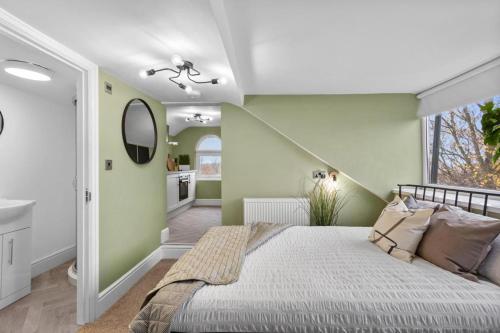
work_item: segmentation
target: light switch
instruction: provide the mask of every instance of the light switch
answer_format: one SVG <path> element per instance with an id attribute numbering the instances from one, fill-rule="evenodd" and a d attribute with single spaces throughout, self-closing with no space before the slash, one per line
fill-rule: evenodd
<path id="1" fill-rule="evenodd" d="M 112 160 L 105 160 L 105 170 L 112 170 Z"/>

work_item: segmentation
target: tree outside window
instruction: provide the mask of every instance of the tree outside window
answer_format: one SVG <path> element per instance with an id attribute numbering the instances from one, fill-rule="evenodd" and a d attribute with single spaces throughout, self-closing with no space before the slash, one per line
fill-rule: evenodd
<path id="1" fill-rule="evenodd" d="M 481 120 L 483 113 L 479 107 L 485 102 L 480 102 L 456 108 L 428 118 L 428 131 L 427 131 L 429 182 L 433 184 L 500 190 L 500 161 L 495 163 L 493 159 L 495 147 L 484 144 Z M 492 100 L 495 105 L 500 105 L 500 96 L 495 96 Z"/>

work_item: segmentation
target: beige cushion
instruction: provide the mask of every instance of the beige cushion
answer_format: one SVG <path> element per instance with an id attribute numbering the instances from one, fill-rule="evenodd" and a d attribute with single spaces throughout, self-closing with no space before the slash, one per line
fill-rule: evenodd
<path id="1" fill-rule="evenodd" d="M 421 209 L 409 210 L 397 195 L 394 200 L 388 204 L 379 217 L 372 230 L 369 236 L 369 240 L 391 255 L 404 261 L 411 262 L 415 255 L 418 245 L 421 240 L 424 233 L 428 228 L 430 216 L 434 213 L 434 209 Z"/>
<path id="2" fill-rule="evenodd" d="M 475 274 L 480 264 L 486 257 L 491 248 L 491 244 L 500 232 L 500 220 L 486 220 L 483 218 L 475 217 L 474 214 L 447 210 L 446 207 L 431 217 L 431 224 L 428 230 L 425 234 L 418 249 L 418 255 L 426 260 L 451 272 L 473 281 L 477 281 Z"/>

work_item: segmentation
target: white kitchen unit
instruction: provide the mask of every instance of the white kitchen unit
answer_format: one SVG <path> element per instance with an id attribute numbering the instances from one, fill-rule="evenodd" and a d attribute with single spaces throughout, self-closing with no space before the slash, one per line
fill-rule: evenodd
<path id="1" fill-rule="evenodd" d="M 191 171 L 169 172 L 167 176 L 167 212 L 169 212 L 186 205 L 191 203 L 195 200 L 196 182 L 196 170 L 189 170 Z"/>
<path id="2" fill-rule="evenodd" d="M 19 200 L 12 200 L 0 199 L 0 256 L 1 260 L 0 271 L 0 309 L 5 307 L 31 292 L 31 247 L 32 237 L 31 233 L 32 221 L 32 212 L 35 201 Z"/>

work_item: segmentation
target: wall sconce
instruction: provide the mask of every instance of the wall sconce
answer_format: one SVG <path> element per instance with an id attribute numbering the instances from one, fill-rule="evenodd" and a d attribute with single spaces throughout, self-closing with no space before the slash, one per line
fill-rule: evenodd
<path id="1" fill-rule="evenodd" d="M 313 171 L 313 179 L 326 179 L 328 175 L 333 181 L 335 181 L 337 180 L 338 170 L 334 169 L 330 170 L 332 171 L 321 170 L 317 170 Z"/>
<path id="2" fill-rule="evenodd" d="M 170 141 L 169 140 L 168 145 L 177 146 L 178 144 L 178 142 L 174 141 Z"/>

